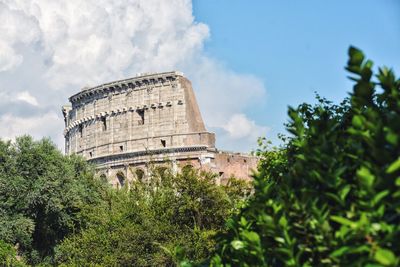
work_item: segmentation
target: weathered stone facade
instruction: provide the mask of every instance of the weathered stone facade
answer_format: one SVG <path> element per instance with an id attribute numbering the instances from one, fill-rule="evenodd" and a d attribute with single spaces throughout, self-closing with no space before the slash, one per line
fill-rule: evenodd
<path id="1" fill-rule="evenodd" d="M 251 172 L 256 167 L 257 158 L 247 155 L 217 151 L 215 147 L 215 134 L 206 131 L 190 81 L 179 72 L 165 72 L 167 73 L 147 74 L 124 80 L 117 81 L 90 88 L 86 88 L 69 98 L 71 105 L 63 106 L 63 111 L 65 123 L 65 154 L 75 153 L 81 155 L 89 161 L 95 163 L 99 174 L 107 178 L 109 182 L 117 186 L 131 180 L 146 177 L 149 172 L 149 162 L 162 166 L 170 164 L 174 171 L 178 171 L 183 167 L 187 165 L 218 173 L 220 177 L 220 182 L 224 183 L 232 175 L 249 180 Z"/>

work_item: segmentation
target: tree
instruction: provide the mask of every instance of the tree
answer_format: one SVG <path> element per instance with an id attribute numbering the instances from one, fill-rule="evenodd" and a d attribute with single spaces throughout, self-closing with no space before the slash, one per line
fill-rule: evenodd
<path id="1" fill-rule="evenodd" d="M 15 143 L 0 141 L 0 239 L 19 248 L 18 252 L 27 258 L 30 263 L 35 264 L 53 255 L 53 248 L 66 236 L 74 232 L 85 223 L 79 215 L 82 208 L 87 205 L 91 205 L 100 201 L 101 184 L 95 181 L 91 168 L 82 158 L 74 156 L 63 156 L 51 141 L 47 139 L 35 141 L 29 136 L 24 136 L 16 139 Z"/>
<path id="2" fill-rule="evenodd" d="M 255 194 L 239 214 L 227 222 L 228 232 L 220 237 L 218 251 L 212 260 L 212 266 L 399 266 L 400 260 L 400 81 L 389 68 L 380 68 L 377 75 L 373 76 L 372 62 L 364 59 L 363 52 L 350 46 L 347 70 L 354 76 L 350 77 L 355 83 L 352 95 L 338 106 L 318 97 L 319 103 L 314 106 L 303 104 L 296 109 L 289 108 L 290 121 L 286 128 L 293 135 L 288 137 L 285 146 L 279 149 L 269 150 L 264 148 L 259 151 L 263 158 L 259 168 L 259 173 L 255 178 Z"/>
<path id="3" fill-rule="evenodd" d="M 235 197 L 230 198 L 225 188 L 215 185 L 215 176 L 192 169 L 188 169 L 180 174 L 172 174 L 169 169 L 157 169 L 152 172 L 154 174 L 149 181 L 137 181 L 132 183 L 129 191 L 126 187 L 121 190 L 110 189 L 100 205 L 88 207 L 83 216 L 88 218 L 88 228 L 77 234 L 66 238 L 57 249 L 57 264 L 84 266 L 94 265 L 107 266 L 175 266 L 180 258 L 187 258 L 194 262 L 200 262 L 211 256 L 214 251 L 215 245 L 214 235 L 224 228 L 224 222 L 232 213 L 236 204 L 240 199 L 232 189 L 230 195 Z M 237 195 L 244 195 L 239 189 Z"/>

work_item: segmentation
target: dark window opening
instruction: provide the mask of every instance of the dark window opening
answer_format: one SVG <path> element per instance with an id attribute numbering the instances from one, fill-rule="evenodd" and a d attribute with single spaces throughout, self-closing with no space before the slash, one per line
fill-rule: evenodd
<path id="1" fill-rule="evenodd" d="M 79 125 L 79 134 L 82 139 L 83 136 L 83 125 Z"/>
<path id="2" fill-rule="evenodd" d="M 137 114 L 139 115 L 140 119 L 138 121 L 138 125 L 143 125 L 145 120 L 144 115 L 144 110 L 137 110 Z"/>
<path id="3" fill-rule="evenodd" d="M 124 177 L 123 173 L 119 172 L 117 174 L 117 178 L 120 186 L 123 187 L 125 183 L 125 175 Z"/>
<path id="4" fill-rule="evenodd" d="M 105 131 L 107 130 L 107 124 L 106 117 L 102 117 L 104 118 L 101 118 L 102 124 L 102 130 Z"/>
<path id="5" fill-rule="evenodd" d="M 230 162 L 230 158 L 227 158 L 227 162 Z"/>
<path id="6" fill-rule="evenodd" d="M 167 168 L 162 166 L 158 166 L 157 168 L 156 166 L 155 173 L 155 174 L 162 178 L 164 178 L 167 171 Z"/>
<path id="7" fill-rule="evenodd" d="M 161 138 L 161 143 L 163 147 L 166 147 L 166 140 L 162 139 Z"/>
<path id="8" fill-rule="evenodd" d="M 107 183 L 108 182 L 107 177 L 105 174 L 101 174 L 100 177 L 100 181 L 104 183 Z"/>
<path id="9" fill-rule="evenodd" d="M 124 147 L 121 145 L 120 147 L 119 145 L 120 151 L 122 151 L 124 150 Z"/>
<path id="10" fill-rule="evenodd" d="M 193 170 L 193 166 L 189 164 L 187 165 L 186 165 L 182 168 L 182 172 L 183 174 L 187 174 L 191 171 Z"/>
<path id="11" fill-rule="evenodd" d="M 93 153 L 91 152 L 89 152 L 89 156 L 92 157 L 93 155 Z"/>
<path id="12" fill-rule="evenodd" d="M 219 172 L 219 176 L 223 176 L 224 172 Z"/>
<path id="13" fill-rule="evenodd" d="M 244 163 L 247 163 L 247 161 L 248 160 L 244 159 Z"/>
<path id="14" fill-rule="evenodd" d="M 135 172 L 136 176 L 139 181 L 142 181 L 144 178 L 144 171 L 141 169 L 137 169 Z"/>

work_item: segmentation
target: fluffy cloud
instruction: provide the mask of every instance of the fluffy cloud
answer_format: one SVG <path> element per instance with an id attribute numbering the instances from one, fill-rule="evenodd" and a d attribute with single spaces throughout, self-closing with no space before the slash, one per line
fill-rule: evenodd
<path id="1" fill-rule="evenodd" d="M 32 136 L 37 139 L 44 137 L 50 137 L 50 134 L 59 131 L 59 127 L 63 127 L 63 122 L 59 118 L 58 114 L 51 112 L 39 116 L 29 117 L 21 117 L 15 116 L 11 114 L 5 114 L 0 117 L 0 125 L 4 126 L 0 128 L 0 136 L 5 139 L 9 139 L 13 140 L 17 136 L 24 134 L 28 134 Z M 61 145 L 63 142 L 62 136 L 58 135 L 52 137 L 53 141 Z"/>
<path id="2" fill-rule="evenodd" d="M 37 99 L 31 95 L 28 91 L 24 91 L 19 93 L 16 95 L 16 100 L 25 102 L 31 105 L 35 106 L 39 106 Z"/>
<path id="3" fill-rule="evenodd" d="M 268 128 L 259 126 L 253 121 L 247 118 L 246 114 L 234 114 L 226 124 L 221 127 L 226 130 L 230 137 L 234 139 L 240 139 L 247 138 L 255 141 L 258 137 L 263 136 L 267 132 Z"/>
<path id="4" fill-rule="evenodd" d="M 153 0 L 61 0 L 57 1 L 43 0 L 0 0 L 0 71 L 0 92 L 10 96 L 0 101 L 3 108 L 0 108 L 0 136 L 9 137 L 26 133 L 37 135 L 51 136 L 62 148 L 62 119 L 59 110 L 68 97 L 83 87 L 96 85 L 108 81 L 133 76 L 139 72 L 169 71 L 175 69 L 182 70 L 193 82 L 206 124 L 211 128 L 229 131 L 234 132 L 235 125 L 244 122 L 231 114 L 242 113 L 265 94 L 264 84 L 254 76 L 235 73 L 222 66 L 214 59 L 207 57 L 203 52 L 203 44 L 209 36 L 209 29 L 207 25 L 195 21 L 192 12 L 192 5 L 190 0 L 171 0 L 167 1 Z M 245 117 L 254 131 L 264 129 Z M 49 127 L 36 128 L 38 124 L 55 126 Z M 248 135 L 240 137 L 250 144 Z"/>

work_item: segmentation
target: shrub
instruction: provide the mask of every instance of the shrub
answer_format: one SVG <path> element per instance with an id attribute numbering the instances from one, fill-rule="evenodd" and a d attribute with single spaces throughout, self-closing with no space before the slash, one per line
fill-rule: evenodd
<path id="1" fill-rule="evenodd" d="M 14 247 L 9 244 L 5 243 L 4 241 L 0 240 L 0 264 L 1 266 L 10 267 L 22 267 L 26 266 L 23 261 L 18 259 L 16 251 Z"/>
<path id="2" fill-rule="evenodd" d="M 255 194 L 239 214 L 227 222 L 228 232 L 222 236 L 219 242 L 218 252 L 212 260 L 211 265 L 218 266 L 399 266 L 400 260 L 400 81 L 389 68 L 380 68 L 377 75 L 373 76 L 372 62 L 365 59 L 363 53 L 352 46 L 349 50 L 349 61 L 346 69 L 354 76 L 350 77 L 355 83 L 351 96 L 338 106 L 318 97 L 319 103 L 314 106 L 303 104 L 296 109 L 289 108 L 290 121 L 286 127 L 291 134 L 283 148 L 272 150 L 263 149 L 258 152 L 263 156 L 258 175 L 255 178 Z"/>
<path id="3" fill-rule="evenodd" d="M 83 216 L 88 218 L 88 227 L 81 232 L 65 239 L 57 249 L 56 259 L 58 264 L 81 266 L 174 266 L 180 258 L 187 258 L 194 262 L 200 262 L 210 257 L 215 252 L 215 243 L 214 236 L 224 228 L 225 220 L 231 215 L 244 192 L 233 186 L 222 187 L 215 184 L 215 176 L 208 173 L 201 173 L 193 169 L 187 169 L 181 174 L 172 174 L 169 169 L 156 168 L 150 180 L 132 182 L 129 189 L 117 190 L 110 188 L 102 203 L 83 212 Z"/>

